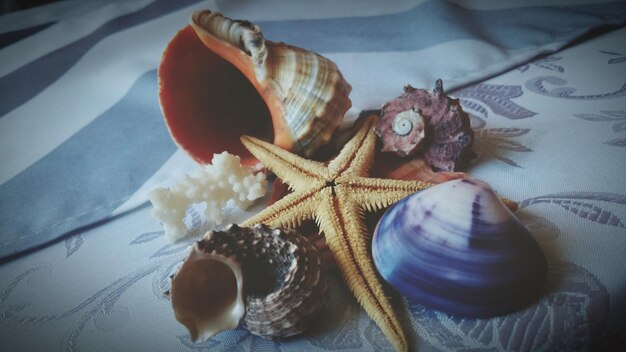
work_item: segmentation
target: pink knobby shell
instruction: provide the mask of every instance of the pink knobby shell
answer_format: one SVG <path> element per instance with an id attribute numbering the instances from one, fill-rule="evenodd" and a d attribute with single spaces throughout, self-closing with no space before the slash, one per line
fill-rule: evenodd
<path id="1" fill-rule="evenodd" d="M 437 80 L 433 92 L 414 88 L 409 85 L 405 86 L 403 94 L 383 106 L 381 116 L 376 128 L 376 133 L 382 140 L 383 144 L 382 151 L 388 151 L 393 152 L 403 157 L 421 153 L 435 170 L 454 171 L 467 165 L 476 155 L 472 149 L 474 134 L 470 124 L 469 116 L 463 110 L 458 99 L 452 99 L 444 93 L 442 80 Z"/>

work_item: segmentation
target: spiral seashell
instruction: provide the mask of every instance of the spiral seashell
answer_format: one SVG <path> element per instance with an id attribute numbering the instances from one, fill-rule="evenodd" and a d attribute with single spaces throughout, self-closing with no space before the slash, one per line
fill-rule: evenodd
<path id="1" fill-rule="evenodd" d="M 328 143 L 341 122 L 345 113 L 352 105 L 348 95 L 352 89 L 333 62 L 321 55 L 285 44 L 265 40 L 259 27 L 247 21 L 232 20 L 219 13 L 206 10 L 193 13 L 190 25 L 179 32 L 168 45 L 159 68 L 160 100 L 163 113 L 173 139 L 196 160 L 208 164 L 213 154 L 226 150 L 241 157 L 246 165 L 255 160 L 240 143 L 239 136 L 246 134 L 270 140 L 282 148 L 309 157 Z"/>
<path id="2" fill-rule="evenodd" d="M 382 139 L 383 145 L 382 151 L 394 152 L 403 157 L 410 156 L 422 151 L 425 158 L 434 169 L 446 171 L 454 171 L 468 163 L 475 155 L 472 149 L 474 134 L 470 126 L 469 116 L 462 110 L 458 99 L 452 99 L 444 93 L 442 80 L 438 80 L 432 93 L 422 89 L 417 89 L 407 85 L 404 94 L 385 104 L 382 109 L 381 118 L 376 127 L 376 133 Z"/>
<path id="3" fill-rule="evenodd" d="M 326 267 L 316 247 L 304 237 L 291 230 L 268 227 L 262 224 L 244 228 L 231 224 L 225 231 L 210 231 L 192 247 L 188 257 L 177 274 L 173 277 L 171 287 L 171 301 L 176 318 L 188 329 L 193 340 L 205 340 L 225 329 L 235 329 L 240 323 L 253 334 L 272 339 L 287 337 L 303 332 L 309 322 L 321 308 L 327 289 Z"/>
<path id="4" fill-rule="evenodd" d="M 547 275 L 547 264 L 545 256 L 526 228 L 498 198 L 490 187 L 481 181 L 465 179 L 449 181 L 414 194 L 393 205 L 382 217 L 373 236 L 372 254 L 376 268 L 387 282 L 410 300 L 438 310 L 464 317 L 489 317 L 505 314 L 519 309 L 540 295 Z"/>
<path id="5" fill-rule="evenodd" d="M 395 133 L 400 136 L 405 136 L 414 131 L 416 138 L 416 145 L 418 145 L 423 141 L 425 133 L 424 132 L 424 119 L 419 113 L 412 109 L 410 109 L 397 114 L 394 118 L 392 128 Z"/>

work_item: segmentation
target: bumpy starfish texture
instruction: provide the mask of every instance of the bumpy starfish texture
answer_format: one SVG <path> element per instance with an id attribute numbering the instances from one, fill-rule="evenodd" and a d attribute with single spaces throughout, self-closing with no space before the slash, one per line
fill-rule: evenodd
<path id="1" fill-rule="evenodd" d="M 371 178 L 366 177 L 373 160 L 376 141 L 374 130 L 376 117 L 372 116 L 365 121 L 357 133 L 344 147 L 338 156 L 326 166 L 321 163 L 301 158 L 269 143 L 247 136 L 242 137 L 243 144 L 269 169 L 290 186 L 293 192 L 246 221 L 241 226 L 248 226 L 259 223 L 275 226 L 296 227 L 303 221 L 313 219 L 322 231 L 348 286 L 369 315 L 377 324 L 398 351 L 408 351 L 408 342 L 397 315 L 386 296 L 373 264 L 369 248 L 372 237 L 366 230 L 362 220 L 365 211 L 372 211 L 384 208 L 415 192 L 430 187 L 432 183 Z"/>

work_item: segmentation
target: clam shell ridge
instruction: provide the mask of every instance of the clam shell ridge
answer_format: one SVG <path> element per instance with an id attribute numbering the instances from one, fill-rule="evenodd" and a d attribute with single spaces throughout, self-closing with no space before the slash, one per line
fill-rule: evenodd
<path id="1" fill-rule="evenodd" d="M 179 271 L 172 279 L 171 300 L 176 318 L 187 327 L 193 340 L 205 340 L 225 329 L 235 329 L 240 323 L 253 334 L 272 339 L 287 337 L 303 332 L 309 322 L 321 308 L 327 289 L 326 267 L 316 247 L 303 236 L 291 230 L 257 225 L 245 228 L 231 224 L 225 231 L 211 231 L 192 247 L 190 254 Z"/>
<path id="2" fill-rule="evenodd" d="M 541 293 L 547 273 L 547 264 L 545 256 L 529 232 L 501 202 L 490 187 L 481 181 L 464 179 L 449 181 L 414 194 L 398 202 L 385 213 L 378 224 L 373 237 L 373 257 L 376 268 L 385 280 L 408 299 L 432 308 L 463 317 L 491 317 L 515 311 L 538 297 Z"/>
<path id="3" fill-rule="evenodd" d="M 334 62 L 318 54 L 285 44 L 265 40 L 259 27 L 247 21 L 232 20 L 219 13 L 206 10 L 195 12 L 192 17 L 191 24 L 197 35 L 207 47 L 231 63 L 248 78 L 266 103 L 272 119 L 274 130 L 274 144 L 291 151 L 307 156 L 330 141 L 333 133 L 339 126 L 345 113 L 352 105 L 348 97 L 352 88 L 345 80 Z"/>

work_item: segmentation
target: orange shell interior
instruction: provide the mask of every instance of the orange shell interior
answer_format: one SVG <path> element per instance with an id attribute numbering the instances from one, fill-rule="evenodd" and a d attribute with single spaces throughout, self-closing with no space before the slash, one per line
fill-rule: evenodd
<path id="1" fill-rule="evenodd" d="M 232 154 L 239 155 L 243 164 L 250 165 L 258 162 L 240 142 L 240 135 L 250 135 L 270 141 L 274 138 L 270 113 L 264 101 L 253 85 L 238 69 L 205 46 L 198 37 L 191 26 L 187 26 L 175 35 L 165 50 L 158 70 L 159 84 L 159 97 L 162 111 L 170 133 L 175 142 L 195 160 L 200 163 L 206 164 L 211 162 L 213 154 L 227 151 Z"/>

